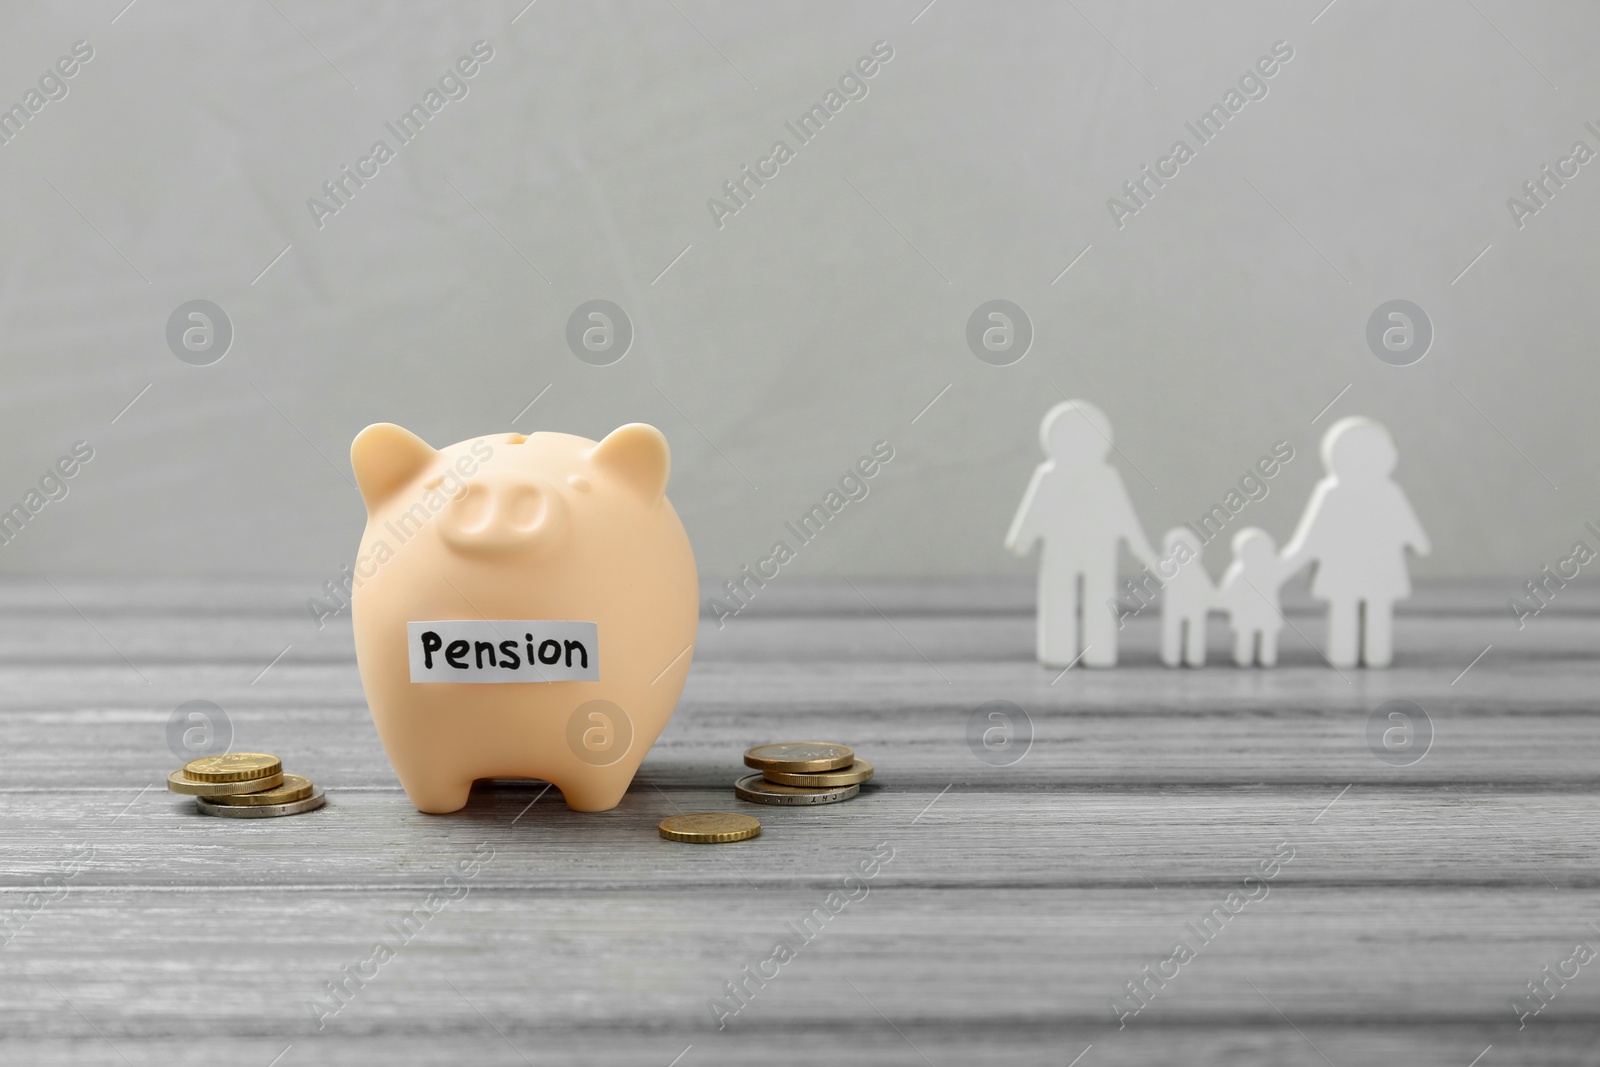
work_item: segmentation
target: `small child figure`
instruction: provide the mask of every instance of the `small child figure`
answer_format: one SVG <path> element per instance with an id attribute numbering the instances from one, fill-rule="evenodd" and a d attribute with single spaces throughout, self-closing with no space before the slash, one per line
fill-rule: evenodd
<path id="1" fill-rule="evenodd" d="M 1161 659 L 1169 667 L 1187 666 L 1200 668 L 1205 663 L 1207 618 L 1217 599 L 1217 592 L 1200 561 L 1201 542 L 1189 527 L 1181 526 L 1168 531 L 1163 542 L 1163 557 L 1159 562 L 1158 573 L 1164 584 L 1161 623 Z"/>
<path id="2" fill-rule="evenodd" d="M 1272 667 L 1276 664 L 1278 635 L 1285 623 L 1279 608 L 1279 590 L 1290 569 L 1279 556 L 1270 534 L 1260 528 L 1250 527 L 1238 532 L 1232 542 L 1234 557 L 1221 582 L 1218 599 L 1219 606 L 1228 612 L 1235 636 L 1235 662 L 1238 667 Z"/>

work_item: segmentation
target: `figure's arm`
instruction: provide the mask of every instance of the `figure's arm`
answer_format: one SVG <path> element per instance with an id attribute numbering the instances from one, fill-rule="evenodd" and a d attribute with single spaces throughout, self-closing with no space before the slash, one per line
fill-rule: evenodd
<path id="1" fill-rule="evenodd" d="M 1041 489 L 1051 464 L 1045 463 L 1037 467 L 1025 492 L 1018 510 L 1006 535 L 1004 548 L 1016 555 L 1025 556 L 1031 551 L 1035 543 L 1043 539 L 1038 516 L 1040 505 Z"/>
<path id="2" fill-rule="evenodd" d="M 1118 479 L 1115 483 L 1117 495 L 1117 506 L 1121 512 L 1119 525 L 1124 539 L 1133 555 L 1142 563 L 1154 571 L 1158 569 L 1159 556 L 1149 541 L 1124 485 Z"/>
<path id="3" fill-rule="evenodd" d="M 1431 551 L 1431 543 L 1407 497 L 1401 490 L 1398 494 L 1403 513 L 1403 545 L 1409 544 L 1419 556 L 1428 556 Z"/>
<path id="4" fill-rule="evenodd" d="M 1268 568 L 1263 575 L 1264 581 L 1270 584 L 1273 590 L 1280 591 L 1283 586 L 1303 564 L 1291 564 L 1281 553 L 1274 565 Z M 1274 592 L 1274 600 L 1281 600 L 1281 592 Z M 1261 592 L 1268 592 L 1264 587 Z"/>
<path id="5" fill-rule="evenodd" d="M 1214 588 L 1213 601 L 1218 607 L 1223 607 L 1223 595 L 1232 593 L 1237 585 L 1243 572 L 1243 566 L 1239 561 L 1235 560 L 1228 565 Z"/>
<path id="6" fill-rule="evenodd" d="M 1130 549 L 1137 559 L 1152 571 L 1158 571 L 1160 556 L 1147 538 L 1142 528 L 1136 524 L 1131 535 L 1128 539 Z"/>
<path id="7" fill-rule="evenodd" d="M 1332 488 L 1331 480 L 1323 479 L 1314 488 L 1310 499 L 1293 536 L 1280 552 L 1280 558 L 1284 566 L 1283 575 L 1285 579 L 1316 560 L 1321 553 L 1318 518 L 1325 499 Z"/>

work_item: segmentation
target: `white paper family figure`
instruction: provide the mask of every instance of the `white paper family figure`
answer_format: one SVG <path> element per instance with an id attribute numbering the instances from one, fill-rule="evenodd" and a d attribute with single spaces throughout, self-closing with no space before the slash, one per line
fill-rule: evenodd
<path id="1" fill-rule="evenodd" d="M 1275 666 L 1277 659 L 1277 639 L 1285 621 L 1279 606 L 1279 589 L 1289 572 L 1269 534 L 1260 528 L 1249 527 L 1236 534 L 1232 542 L 1234 557 L 1218 588 L 1218 606 L 1227 613 L 1234 633 L 1234 657 L 1237 667 Z"/>
<path id="2" fill-rule="evenodd" d="M 1006 549 L 1021 556 L 1042 545 L 1038 579 L 1037 654 L 1042 665 L 1114 666 L 1119 619 L 1111 607 L 1122 543 L 1153 573 L 1162 592 L 1161 659 L 1168 667 L 1204 665 L 1207 616 L 1212 610 L 1226 611 L 1234 632 L 1234 660 L 1241 667 L 1276 665 L 1278 635 L 1284 626 L 1279 589 L 1290 576 L 1309 565 L 1315 567 L 1311 593 L 1328 604 L 1327 659 L 1336 667 L 1387 667 L 1392 660 L 1393 604 L 1411 593 L 1405 549 L 1427 556 L 1431 545 L 1405 494 L 1391 476 L 1398 454 L 1384 426 L 1363 416 L 1343 419 L 1331 426 L 1320 447 L 1327 475 L 1318 482 L 1292 539 L 1279 554 L 1268 532 L 1254 527 L 1238 531 L 1232 542 L 1234 558 L 1215 588 L 1201 562 L 1202 543 L 1189 527 L 1168 531 L 1160 562 L 1146 539 L 1119 474 L 1108 462 L 1113 433 L 1105 414 L 1087 401 L 1071 400 L 1052 407 L 1041 424 L 1041 442 L 1048 459 L 1037 467 L 1006 537 Z"/>
<path id="3" fill-rule="evenodd" d="M 1040 440 L 1047 457 L 1036 469 L 1005 539 L 1007 550 L 1026 556 L 1038 542 L 1042 552 L 1038 574 L 1037 657 L 1043 665 L 1066 668 L 1080 659 L 1088 666 L 1114 666 L 1117 653 L 1117 621 L 1103 606 L 1114 597 L 1120 545 L 1125 542 L 1139 560 L 1154 569 L 1158 560 L 1135 513 L 1119 473 L 1107 461 L 1112 445 L 1110 421 L 1096 406 L 1080 399 L 1054 405 L 1041 423 Z"/>
<path id="4" fill-rule="evenodd" d="M 1384 426 L 1366 417 L 1348 417 L 1334 424 L 1322 440 L 1321 453 L 1327 474 L 1314 489 L 1298 527 L 1282 554 L 1291 574 L 1309 563 L 1316 565 L 1311 594 L 1327 602 L 1327 659 L 1336 667 L 1386 667 L 1392 662 L 1393 604 L 1411 593 L 1405 550 L 1408 546 L 1421 556 L 1429 555 L 1431 545 L 1403 490 L 1390 477 L 1398 458 L 1394 443 Z"/>

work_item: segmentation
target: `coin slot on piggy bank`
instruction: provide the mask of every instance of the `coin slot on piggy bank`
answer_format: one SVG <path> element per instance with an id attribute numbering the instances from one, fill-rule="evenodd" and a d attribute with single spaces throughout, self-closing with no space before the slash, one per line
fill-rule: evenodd
<path id="1" fill-rule="evenodd" d="M 549 780 L 574 810 L 597 811 L 615 807 L 673 711 L 690 668 L 698 614 L 697 575 L 687 534 L 665 493 L 670 469 L 668 445 L 659 430 L 645 424 L 628 424 L 597 441 L 559 433 L 485 435 L 437 450 L 399 425 L 377 424 L 361 432 L 352 444 L 352 462 L 369 518 L 358 552 L 351 601 L 359 670 L 377 731 L 401 784 L 418 810 L 442 814 L 465 806 L 474 779 L 524 777 Z M 592 726 L 595 708 L 604 708 L 604 730 Z"/>

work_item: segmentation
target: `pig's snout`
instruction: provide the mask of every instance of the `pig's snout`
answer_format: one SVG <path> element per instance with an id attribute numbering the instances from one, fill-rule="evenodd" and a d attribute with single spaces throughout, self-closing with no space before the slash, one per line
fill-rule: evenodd
<path id="1" fill-rule="evenodd" d="M 549 547 L 557 542 L 565 532 L 567 518 L 565 504 L 559 492 L 545 482 L 519 477 L 494 477 L 483 472 L 450 501 L 440 518 L 442 536 L 453 546 L 471 552 L 507 552 Z"/>

